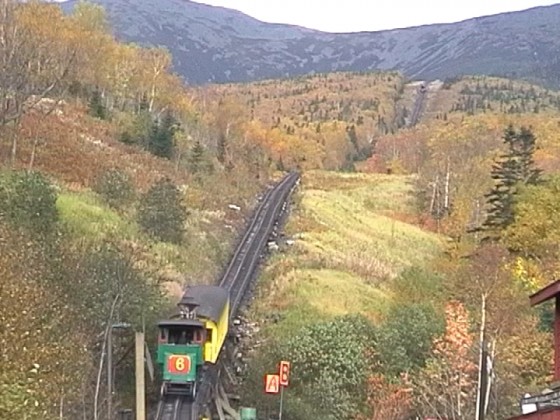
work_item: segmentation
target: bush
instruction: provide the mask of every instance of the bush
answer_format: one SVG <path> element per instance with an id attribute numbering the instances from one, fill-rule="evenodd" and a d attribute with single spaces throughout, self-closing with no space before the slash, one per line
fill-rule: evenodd
<path id="1" fill-rule="evenodd" d="M 58 221 L 59 217 L 56 205 L 57 195 L 54 187 L 41 173 L 35 172 L 12 172 L 9 176 L 0 181 L 0 217 L 4 218 L 14 226 L 18 228 L 22 228 L 35 233 L 45 234 L 53 231 Z"/>
<path id="2" fill-rule="evenodd" d="M 262 372 L 274 372 L 280 360 L 290 360 L 292 368 L 289 387 L 285 391 L 285 417 L 295 420 L 315 418 L 329 420 L 340 420 L 353 418 L 360 411 L 364 401 L 367 379 L 376 366 L 374 351 L 376 340 L 376 329 L 367 319 L 359 315 L 347 315 L 303 327 L 288 340 L 279 345 L 269 344 L 266 349 L 251 360 L 248 374 L 243 385 L 244 404 L 250 404 L 258 407 L 259 411 L 274 412 L 277 406 L 268 396 L 262 394 Z"/>
<path id="3" fill-rule="evenodd" d="M 144 231 L 152 237 L 165 242 L 178 243 L 182 242 L 184 230 L 184 224 L 186 216 L 186 210 L 181 202 L 180 190 L 168 179 L 162 179 L 152 187 L 142 198 L 138 211 L 138 222 Z"/>
<path id="4" fill-rule="evenodd" d="M 414 370 L 423 367 L 431 352 L 433 340 L 444 332 L 445 325 L 443 315 L 438 313 L 430 303 L 411 303 L 400 305 L 394 305 L 390 311 L 386 320 L 379 330 L 378 343 L 379 356 L 382 364 L 384 373 L 389 376 L 397 377 L 400 373 Z"/>
<path id="5" fill-rule="evenodd" d="M 375 329 L 368 320 L 359 315 L 349 315 L 305 327 L 282 348 L 285 357 L 292 362 L 293 370 L 292 375 L 294 384 L 307 402 L 316 407 L 321 407 L 322 418 L 342 419 L 351 418 L 358 412 L 361 403 L 365 397 L 364 391 L 366 381 L 374 366 Z M 313 392 L 306 392 L 306 388 L 311 388 Z M 293 413 L 298 419 L 302 417 Z"/>
<path id="6" fill-rule="evenodd" d="M 125 173 L 116 169 L 112 169 L 100 176 L 94 186 L 94 191 L 98 193 L 108 205 L 115 209 L 119 209 L 131 204 L 135 197 L 135 191 L 134 186 L 128 174 Z"/>

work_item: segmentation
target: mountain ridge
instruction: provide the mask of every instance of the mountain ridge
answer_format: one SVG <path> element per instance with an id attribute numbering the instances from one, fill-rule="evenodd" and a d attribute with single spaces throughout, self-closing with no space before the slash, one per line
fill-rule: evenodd
<path id="1" fill-rule="evenodd" d="M 188 0 L 161 0 L 156 3 L 145 0 L 93 0 L 106 8 L 117 38 L 145 45 L 164 45 L 173 53 L 175 70 L 191 84 L 241 82 L 337 71 L 354 71 L 399 70 L 409 77 L 419 79 L 443 79 L 468 74 L 483 74 L 524 78 L 553 86 L 560 85 L 558 54 L 560 50 L 560 4 L 467 19 L 456 23 L 443 23 L 387 30 L 344 33 L 330 33 L 293 25 L 266 23 L 235 10 L 198 3 Z M 66 11 L 71 10 L 78 0 L 71 0 L 61 4 Z"/>

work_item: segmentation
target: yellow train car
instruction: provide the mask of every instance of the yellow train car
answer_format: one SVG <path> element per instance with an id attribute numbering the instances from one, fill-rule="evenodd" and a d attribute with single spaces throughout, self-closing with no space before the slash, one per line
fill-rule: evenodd
<path id="1" fill-rule="evenodd" d="M 229 293 L 226 289 L 216 286 L 202 285 L 188 287 L 178 306 L 196 306 L 195 312 L 197 320 L 203 323 L 205 332 L 203 335 L 203 358 L 204 362 L 214 364 L 216 363 L 228 333 L 230 304 L 229 299 Z"/>

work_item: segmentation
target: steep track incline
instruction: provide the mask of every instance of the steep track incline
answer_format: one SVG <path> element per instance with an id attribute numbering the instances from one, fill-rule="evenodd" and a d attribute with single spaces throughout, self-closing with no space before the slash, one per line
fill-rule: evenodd
<path id="1" fill-rule="evenodd" d="M 263 251 L 268 239 L 286 206 L 289 197 L 299 179 L 299 173 L 291 172 L 266 193 L 257 209 L 222 278 L 218 285 L 229 290 L 230 298 L 230 321 L 235 316 L 244 297 L 251 280 L 254 276 Z M 183 396 L 162 396 L 158 405 L 155 420 L 198 420 L 199 411 L 210 402 L 214 385 L 218 376 L 218 365 L 208 367 L 203 373 L 199 384 L 195 402 Z"/>
<path id="2" fill-rule="evenodd" d="M 407 127 L 414 127 L 418 122 L 424 108 L 427 97 L 428 91 L 428 83 L 426 83 L 424 88 L 419 88 L 418 92 L 409 123 Z"/>

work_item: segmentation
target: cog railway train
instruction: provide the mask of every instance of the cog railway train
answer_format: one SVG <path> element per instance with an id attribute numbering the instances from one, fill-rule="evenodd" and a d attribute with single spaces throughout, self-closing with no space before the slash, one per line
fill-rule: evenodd
<path id="1" fill-rule="evenodd" d="M 197 386 L 202 368 L 206 364 L 215 364 L 225 341 L 228 332 L 230 303 L 228 291 L 222 287 L 206 285 L 189 286 L 178 305 L 179 313 L 166 320 L 158 323 L 158 337 L 157 362 L 160 366 L 163 373 L 161 395 L 186 395 L 194 399 L 197 391 Z"/>

